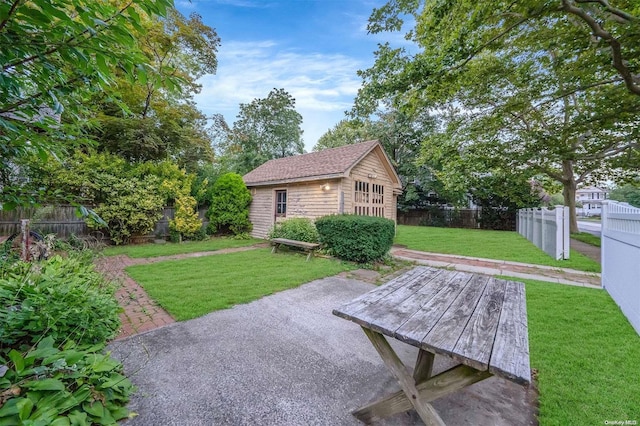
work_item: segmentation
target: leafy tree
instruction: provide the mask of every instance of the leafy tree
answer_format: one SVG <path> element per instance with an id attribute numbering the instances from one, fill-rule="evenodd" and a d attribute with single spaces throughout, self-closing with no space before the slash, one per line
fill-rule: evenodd
<path id="1" fill-rule="evenodd" d="M 371 140 L 378 140 L 382 145 L 399 175 L 403 186 L 403 192 L 398 201 L 398 208 L 404 210 L 412 208 L 422 208 L 435 203 L 439 204 L 448 202 L 459 203 L 463 197 L 459 194 L 449 192 L 439 182 L 431 169 L 438 166 L 429 162 L 415 163 L 420 154 L 421 142 L 425 136 L 433 131 L 434 121 L 428 114 L 411 116 L 393 108 L 387 108 L 380 110 L 372 117 L 342 120 L 332 129 L 323 134 L 315 146 L 314 150 L 330 148 Z"/>
<path id="2" fill-rule="evenodd" d="M 610 192 L 609 197 L 610 199 L 628 203 L 633 206 L 640 208 L 640 187 L 636 185 L 630 184 L 624 184 L 626 185 L 619 186 L 615 188 Z"/>
<path id="3" fill-rule="evenodd" d="M 171 7 L 164 19 L 151 19 L 143 23 L 145 31 L 138 36 L 139 46 L 152 66 L 152 72 L 134 81 L 118 79 L 119 92 L 116 98 L 110 94 L 99 99 L 98 106 L 98 130 L 95 134 L 102 149 L 118 154 L 131 161 L 160 160 L 169 158 L 191 171 L 195 170 L 199 164 L 213 160 L 211 140 L 206 130 L 206 117 L 198 110 L 193 101 L 193 95 L 199 92 L 201 86 L 195 81 L 203 75 L 215 73 L 217 66 L 216 54 L 220 41 L 215 31 L 203 23 L 199 15 L 193 13 L 188 19 Z M 174 84 L 177 76 L 182 84 Z M 125 109 L 120 108 L 121 104 L 125 104 Z"/>
<path id="4" fill-rule="evenodd" d="M 129 30 L 144 32 L 143 20 L 165 15 L 172 0 L 133 0 L 126 2 L 75 0 L 29 1 L 15 0 L 2 2 L 0 8 L 0 61 L 2 68 L 0 83 L 0 180 L 0 205 L 5 209 L 36 202 L 38 193 L 30 194 L 22 190 L 15 175 L 23 172 L 34 153 L 42 159 L 52 154 L 61 154 L 81 141 L 81 118 L 87 114 L 87 101 L 94 92 L 111 92 L 116 77 L 113 69 L 118 69 L 129 79 L 144 78 L 151 69 L 150 62 Z M 169 76 L 169 80 L 179 83 L 179 76 Z"/>
<path id="5" fill-rule="evenodd" d="M 542 174 L 562 184 L 565 203 L 571 208 L 571 231 L 577 231 L 575 212 L 575 192 L 577 184 L 638 171 L 638 137 L 637 114 L 640 98 L 630 93 L 628 86 L 614 68 L 601 65 L 610 60 L 611 52 L 591 42 L 591 32 L 568 6 L 589 10 L 593 2 L 577 4 L 567 0 L 528 2 L 524 4 L 502 2 L 480 3 L 461 1 L 422 5 L 408 1 L 394 1 L 375 11 L 369 24 L 372 32 L 402 27 L 401 14 L 413 14 L 417 25 L 409 36 L 422 50 L 411 57 L 403 49 L 392 49 L 388 44 L 380 47 L 374 67 L 360 73 L 365 83 L 359 94 L 356 109 L 362 112 L 374 107 L 378 99 L 392 98 L 394 104 L 409 112 L 438 111 L 443 122 L 437 134 L 426 138 L 423 148 L 423 158 L 436 158 L 444 165 L 438 176 L 449 187 L 462 187 L 473 173 L 495 173 L 501 170 L 518 170 L 530 176 Z M 622 41 L 639 37 L 635 19 L 625 23 L 603 22 Z M 627 43 L 624 56 L 638 48 Z M 632 59 L 628 66 L 637 69 Z"/>
<path id="6" fill-rule="evenodd" d="M 208 227 L 209 233 L 225 233 L 230 232 L 236 235 L 251 231 L 252 225 L 249 219 L 249 206 L 251 202 L 251 193 L 247 188 L 241 176 L 235 173 L 226 173 L 218 178 L 212 189 L 213 198 L 211 202 L 211 206 L 206 215 L 210 221 Z"/>
<path id="7" fill-rule="evenodd" d="M 349 119 L 343 119 L 321 136 L 316 144 L 313 148 L 313 151 L 318 151 L 329 148 L 334 148 L 342 146 L 366 141 L 376 139 L 375 135 L 369 133 L 369 129 L 366 122 L 361 120 Z"/>
<path id="8" fill-rule="evenodd" d="M 303 117 L 295 110 L 295 99 L 283 89 L 273 89 L 265 99 L 255 99 L 248 104 L 240 104 L 240 111 L 234 124 L 228 142 L 224 148 L 225 153 L 233 159 L 235 170 L 241 174 L 246 173 L 270 159 L 279 158 L 303 153 L 304 149 L 301 126 Z"/>

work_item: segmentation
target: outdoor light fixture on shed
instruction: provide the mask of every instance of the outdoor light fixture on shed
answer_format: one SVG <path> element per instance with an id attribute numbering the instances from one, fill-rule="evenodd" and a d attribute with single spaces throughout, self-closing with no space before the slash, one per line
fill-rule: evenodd
<path id="1" fill-rule="evenodd" d="M 330 186 L 329 183 L 328 183 L 321 185 L 322 190 L 326 191 L 329 190 L 330 190 Z"/>

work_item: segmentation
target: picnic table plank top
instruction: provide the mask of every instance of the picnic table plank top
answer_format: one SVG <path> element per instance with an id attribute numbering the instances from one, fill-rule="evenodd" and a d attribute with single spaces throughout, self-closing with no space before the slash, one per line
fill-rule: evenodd
<path id="1" fill-rule="evenodd" d="M 522 283 L 497 279 L 482 275 L 424 267 L 418 267 L 365 294 L 333 311 L 335 315 L 352 321 L 364 327 L 405 342 L 433 353 L 448 356 L 480 371 L 488 371 L 494 374 L 522 384 L 530 383 L 529 357 L 525 291 Z"/>

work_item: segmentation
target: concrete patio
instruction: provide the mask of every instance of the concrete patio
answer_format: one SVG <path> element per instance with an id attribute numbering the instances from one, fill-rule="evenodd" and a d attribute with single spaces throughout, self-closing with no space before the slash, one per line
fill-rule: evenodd
<path id="1" fill-rule="evenodd" d="M 127 373 L 138 389 L 129 407 L 139 415 L 124 424 L 133 425 L 360 425 L 350 412 L 398 387 L 358 325 L 331 315 L 332 309 L 375 287 L 370 284 L 346 278 L 333 277 L 317 281 L 252 302 L 186 322 L 173 324 L 114 342 L 110 346 L 114 356 L 123 361 Z M 455 394 L 435 401 L 433 405 L 448 425 L 536 425 L 537 395 L 535 390 L 493 377 Z M 417 349 L 392 340 L 392 344 L 405 363 L 413 365 Z M 413 411 L 390 418 L 381 425 L 422 424 Z M 447 359 L 437 356 L 434 373 L 452 366 Z"/>

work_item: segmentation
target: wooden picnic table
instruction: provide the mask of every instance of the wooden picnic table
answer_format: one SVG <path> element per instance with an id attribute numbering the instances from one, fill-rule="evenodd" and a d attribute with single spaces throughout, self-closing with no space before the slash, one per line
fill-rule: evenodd
<path id="1" fill-rule="evenodd" d="M 315 250 L 319 248 L 320 244 L 282 238 L 274 238 L 270 240 L 273 246 L 272 250 L 272 254 L 276 252 L 278 247 L 283 245 L 301 248 L 308 253 L 306 260 L 307 262 L 313 255 Z"/>
<path id="2" fill-rule="evenodd" d="M 416 268 L 334 310 L 333 314 L 359 324 L 391 372 L 399 382 L 401 390 L 353 412 L 356 417 L 366 424 L 414 408 L 426 425 L 445 425 L 429 402 L 450 394 L 494 375 L 525 385 L 531 382 L 530 370 L 525 292 L 523 283 L 504 280 L 483 275 L 425 267 Z M 412 377 L 384 336 L 392 337 L 419 348 Z M 455 359 L 460 364 L 432 377 L 435 354 Z"/>

